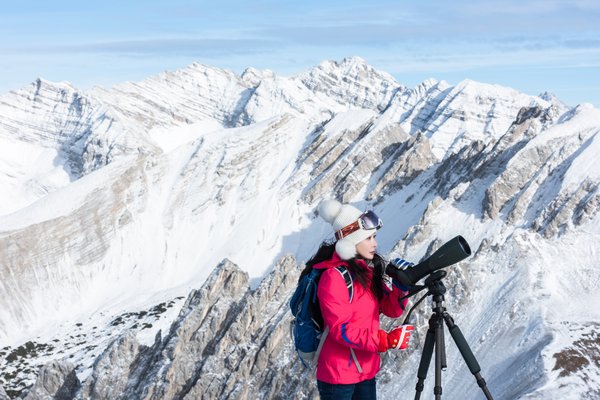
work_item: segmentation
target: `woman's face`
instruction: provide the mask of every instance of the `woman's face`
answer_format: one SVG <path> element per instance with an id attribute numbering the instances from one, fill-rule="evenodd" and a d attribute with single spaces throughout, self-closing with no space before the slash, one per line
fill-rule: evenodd
<path id="1" fill-rule="evenodd" d="M 369 260 L 373 260 L 377 247 L 377 243 L 375 238 L 377 233 L 373 233 L 371 236 L 358 243 L 356 246 L 357 253 L 363 258 Z"/>

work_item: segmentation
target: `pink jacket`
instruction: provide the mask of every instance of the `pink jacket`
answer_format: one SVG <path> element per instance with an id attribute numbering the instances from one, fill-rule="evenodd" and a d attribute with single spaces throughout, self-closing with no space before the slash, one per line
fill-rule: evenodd
<path id="1" fill-rule="evenodd" d="M 314 265 L 314 268 L 325 269 L 322 274 L 318 286 L 318 296 L 325 324 L 330 330 L 323 346 L 318 360 L 316 376 L 318 380 L 333 384 L 351 384 L 374 378 L 380 367 L 380 357 L 378 351 L 379 336 L 378 332 L 380 328 L 379 318 L 380 312 L 392 318 L 398 318 L 403 312 L 406 305 L 407 298 L 401 303 L 397 300 L 406 294 L 394 286 L 391 292 L 384 286 L 384 297 L 380 303 L 368 288 L 364 288 L 358 281 L 354 280 L 354 299 L 350 302 L 348 289 L 342 276 L 334 267 L 348 264 L 335 253 L 331 259 Z M 353 348 L 362 371 L 360 374 L 349 349 Z M 369 270 L 369 279 L 372 275 L 372 269 L 368 267 L 363 260 L 357 262 Z"/>

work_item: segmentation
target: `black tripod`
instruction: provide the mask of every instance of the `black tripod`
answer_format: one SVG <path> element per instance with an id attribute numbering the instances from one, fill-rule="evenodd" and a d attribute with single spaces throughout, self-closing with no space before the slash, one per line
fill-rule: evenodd
<path id="1" fill-rule="evenodd" d="M 427 288 L 428 292 L 415 305 L 413 309 L 425 298 L 429 295 L 433 295 L 433 312 L 429 320 L 429 325 L 418 370 L 418 380 L 416 387 L 415 400 L 419 400 L 422 392 L 434 349 L 435 347 L 435 383 L 434 392 L 436 400 L 441 400 L 442 393 L 441 372 L 447 368 L 445 348 L 444 330 L 443 323 L 445 322 L 451 335 L 468 367 L 488 400 L 493 400 L 485 381 L 480 373 L 481 369 L 466 340 L 458 326 L 454 323 L 453 318 L 447 313 L 443 303 L 446 290 L 442 280 L 447 275 L 446 271 L 438 270 L 429 276 L 425 281 L 425 285 L 417 291 Z"/>

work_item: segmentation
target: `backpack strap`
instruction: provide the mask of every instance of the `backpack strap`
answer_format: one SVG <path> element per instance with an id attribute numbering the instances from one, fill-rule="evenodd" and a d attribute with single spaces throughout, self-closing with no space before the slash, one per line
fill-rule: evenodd
<path id="1" fill-rule="evenodd" d="M 317 349 L 315 353 L 314 357 L 315 363 L 317 359 L 318 360 L 320 353 L 324 344 L 326 338 L 329 332 L 329 328 L 327 325 L 321 335 Z"/>
<path id="2" fill-rule="evenodd" d="M 342 265 L 335 268 L 342 276 L 346 284 L 349 294 L 349 301 L 352 302 L 353 298 L 354 291 L 353 286 L 353 280 L 351 275 L 347 268 L 343 265 Z"/>
<path id="3" fill-rule="evenodd" d="M 353 348 L 350 348 L 350 350 L 351 356 L 357 368 L 358 372 L 362 374 L 363 372 L 363 371 L 360 365 Z"/>

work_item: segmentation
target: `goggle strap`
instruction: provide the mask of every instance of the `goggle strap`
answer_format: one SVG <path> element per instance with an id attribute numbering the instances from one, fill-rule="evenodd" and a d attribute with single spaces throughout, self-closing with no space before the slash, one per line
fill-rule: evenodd
<path id="1" fill-rule="evenodd" d="M 345 226 L 341 229 L 335 232 L 336 240 L 340 240 L 358 230 L 361 229 L 369 230 L 378 229 L 382 227 L 382 222 L 380 218 L 372 211 L 367 211 L 360 216 L 357 220 Z"/>

